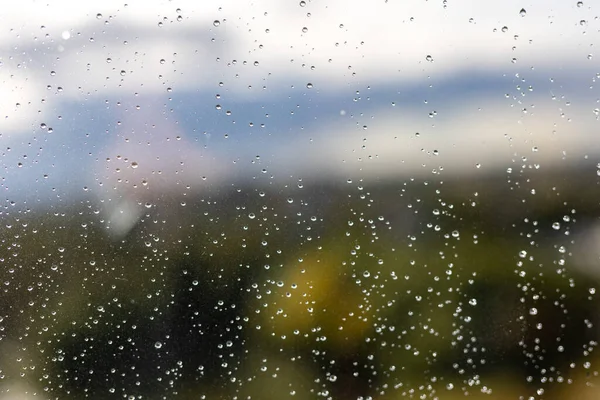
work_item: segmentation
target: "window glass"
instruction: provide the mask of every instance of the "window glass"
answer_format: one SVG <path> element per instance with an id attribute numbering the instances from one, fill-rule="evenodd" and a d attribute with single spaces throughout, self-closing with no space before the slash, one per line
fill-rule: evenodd
<path id="1" fill-rule="evenodd" d="M 594 1 L 406 1 L 312 0 L 89 2 L 23 0 L 0 10 L 0 399 L 315 399 L 599 399 L 597 357 L 600 262 L 600 164 L 598 68 L 595 45 L 600 24 Z"/>

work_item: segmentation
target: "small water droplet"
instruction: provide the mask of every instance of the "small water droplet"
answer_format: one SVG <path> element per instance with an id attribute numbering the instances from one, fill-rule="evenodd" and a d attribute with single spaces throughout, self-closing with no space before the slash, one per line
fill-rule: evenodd
<path id="1" fill-rule="evenodd" d="M 537 308 L 533 307 L 535 308 L 531 308 L 529 311 L 529 314 L 532 315 L 537 315 L 538 313 L 538 312 Z"/>
<path id="2" fill-rule="evenodd" d="M 522 17 L 526 16 L 527 12 L 524 8 L 522 8 L 519 13 L 521 17 Z"/>
<path id="3" fill-rule="evenodd" d="M 213 23 L 214 26 L 216 27 L 220 26 L 221 22 L 218 20 L 214 20 Z"/>

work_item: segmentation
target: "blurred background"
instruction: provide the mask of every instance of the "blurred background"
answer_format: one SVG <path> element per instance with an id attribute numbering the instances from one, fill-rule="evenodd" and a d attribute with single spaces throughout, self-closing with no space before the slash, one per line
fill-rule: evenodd
<path id="1" fill-rule="evenodd" d="M 193 1 L 87 2 L 25 0 L 0 10 L 0 192 L 0 399 L 314 399 L 599 399 L 596 346 L 599 338 L 600 222 L 599 67 L 594 47 L 599 34 L 598 7 L 590 1 L 344 1 L 338 0 L 197 2 Z"/>

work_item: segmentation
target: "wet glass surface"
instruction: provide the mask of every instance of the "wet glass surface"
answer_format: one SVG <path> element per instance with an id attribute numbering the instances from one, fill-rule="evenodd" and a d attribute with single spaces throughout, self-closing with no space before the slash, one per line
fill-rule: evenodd
<path id="1" fill-rule="evenodd" d="M 223 2 L 19 2 L 0 12 L 0 361 L 0 399 L 272 399 L 597 399 L 598 284 L 600 279 L 600 165 L 598 63 L 594 56 L 599 22 L 594 2 L 316 1 L 239 1 Z"/>

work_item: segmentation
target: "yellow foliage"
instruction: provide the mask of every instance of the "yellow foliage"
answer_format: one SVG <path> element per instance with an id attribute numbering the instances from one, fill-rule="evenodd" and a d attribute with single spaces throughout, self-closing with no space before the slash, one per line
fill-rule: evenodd
<path id="1" fill-rule="evenodd" d="M 326 340 L 329 345 L 342 346 L 354 345 L 363 339 L 372 325 L 364 308 L 360 288 L 351 281 L 343 263 L 342 252 L 330 250 L 326 252 L 316 251 L 307 258 L 286 269 L 281 281 L 283 285 L 278 287 L 270 304 L 271 312 L 266 314 L 276 336 L 291 337 L 313 337 L 317 340 Z"/>

